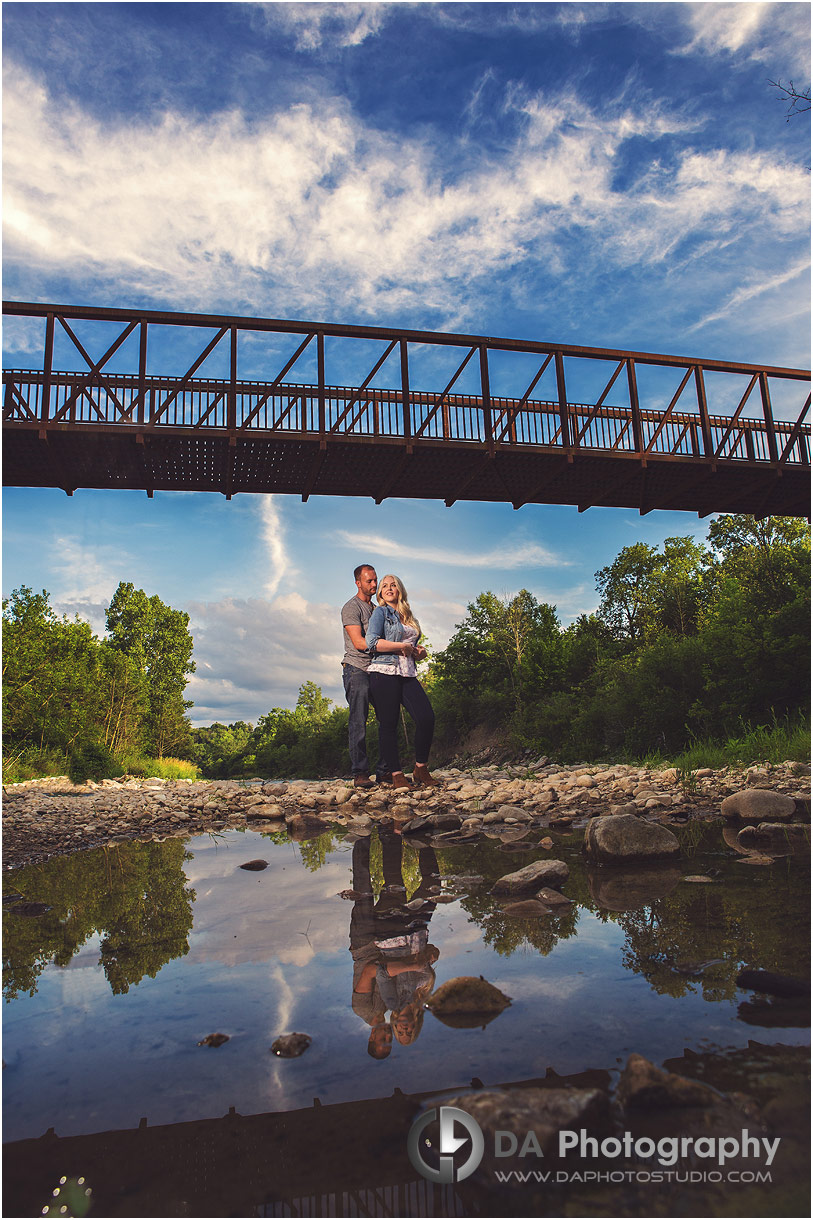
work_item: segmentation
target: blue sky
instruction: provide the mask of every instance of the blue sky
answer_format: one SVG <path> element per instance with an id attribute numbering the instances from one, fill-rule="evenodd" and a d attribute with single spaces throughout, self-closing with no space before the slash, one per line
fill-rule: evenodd
<path id="1" fill-rule="evenodd" d="M 461 331 L 809 368 L 809 121 L 805 116 L 787 121 L 768 79 L 810 82 L 808 4 L 4 4 L 4 296 L 13 299 L 230 313 Z M 101 631 L 104 609 L 119 580 L 129 580 L 191 614 L 198 670 L 188 689 L 195 723 L 258 717 L 272 706 L 293 706 L 300 683 L 311 678 L 340 700 L 338 607 L 353 592 L 352 567 L 363 558 L 402 576 L 432 644 L 442 647 L 478 591 L 527 589 L 556 605 L 564 623 L 597 605 L 593 575 L 627 543 L 706 533 L 707 523 L 690 514 L 534 506 L 426 503 L 353 499 L 157 494 L 9 489 L 4 492 L 4 594 L 21 584 L 48 589 L 59 611 L 83 614 Z M 14 321 L 4 327 L 5 364 L 26 367 L 41 343 L 39 327 Z"/>

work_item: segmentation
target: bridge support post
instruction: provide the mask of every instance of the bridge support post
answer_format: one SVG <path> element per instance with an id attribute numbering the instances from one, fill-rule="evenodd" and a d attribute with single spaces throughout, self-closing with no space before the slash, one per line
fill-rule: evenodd
<path id="1" fill-rule="evenodd" d="M 411 403 L 408 358 L 408 341 L 404 338 L 400 338 L 400 352 L 403 422 L 404 436 L 406 444 L 406 451 L 409 455 L 412 451 Z"/>
<path id="2" fill-rule="evenodd" d="M 48 312 L 46 322 L 46 327 L 43 370 L 43 387 L 40 414 L 42 425 L 46 425 L 50 414 L 50 402 L 54 336 L 55 316 L 52 312 Z"/>

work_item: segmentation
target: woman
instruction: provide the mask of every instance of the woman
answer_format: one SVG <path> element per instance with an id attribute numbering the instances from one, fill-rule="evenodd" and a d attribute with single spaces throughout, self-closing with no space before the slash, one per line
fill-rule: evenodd
<path id="1" fill-rule="evenodd" d="M 413 781 L 416 786 L 440 786 L 439 781 L 430 775 L 427 764 L 434 731 L 434 713 L 426 693 L 417 678 L 416 661 L 426 658 L 426 649 L 419 645 L 420 626 L 413 616 L 403 583 L 394 575 L 385 575 L 379 583 L 376 605 L 366 631 L 366 643 L 371 656 L 369 670 L 370 696 L 375 708 L 379 727 L 379 755 L 378 776 L 391 777 L 393 788 L 405 788 L 409 786 L 401 767 L 398 746 L 398 722 L 400 707 L 404 706 L 416 724 Z"/>

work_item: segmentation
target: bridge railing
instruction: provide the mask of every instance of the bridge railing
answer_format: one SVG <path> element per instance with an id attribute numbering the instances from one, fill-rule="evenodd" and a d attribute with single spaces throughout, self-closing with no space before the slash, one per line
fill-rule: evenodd
<path id="1" fill-rule="evenodd" d="M 4 302 L 3 312 L 30 328 L 36 318 L 44 324 L 40 368 L 4 371 L 3 424 L 48 430 L 100 427 L 152 431 L 225 429 L 234 441 L 241 434 L 318 436 L 321 445 L 338 438 L 373 437 L 406 445 L 446 442 L 496 447 L 557 449 L 571 456 L 580 451 L 692 460 L 809 466 L 810 451 L 810 395 L 801 403 L 811 377 L 808 371 L 657 354 L 550 344 L 528 340 L 269 319 L 12 302 Z M 378 359 L 362 381 L 351 387 L 329 384 L 326 343 L 365 341 L 375 347 Z M 158 331 L 162 351 L 176 351 L 166 337 L 179 332 L 199 350 L 181 376 L 150 376 L 149 346 Z M 429 352 L 439 368 L 443 349 L 462 361 L 442 392 L 416 388 L 416 351 Z M 246 337 L 271 341 L 270 365 L 285 358 L 278 353 L 299 344 L 288 359 L 261 381 L 240 376 Z M 499 386 L 514 389 L 526 367 L 519 358 L 538 368 L 521 397 L 507 397 L 495 391 L 508 362 L 510 379 Z M 778 383 L 790 388 L 795 402 L 777 410 L 771 400 Z M 395 389 L 381 389 L 375 383 L 388 377 L 395 362 L 401 368 Z M 59 346 L 84 362 L 80 372 L 68 371 Z M 204 365 L 219 360 L 229 377 L 205 377 Z M 670 384 L 665 394 L 653 392 L 651 378 L 665 374 Z M 288 381 L 303 372 L 306 358 L 312 362 L 308 382 Z M 721 381 L 728 387 L 718 399 L 715 395 Z M 589 392 L 594 401 L 577 401 Z"/>
<path id="2" fill-rule="evenodd" d="M 124 374 L 107 374 L 103 379 L 89 378 L 87 372 L 37 371 L 4 369 L 3 415 L 5 422 L 68 428 L 104 426 L 139 430 L 234 430 L 238 433 L 291 434 L 379 438 L 383 440 L 444 441 L 484 445 L 489 441 L 483 402 L 480 396 L 447 394 L 438 407 L 438 394 L 415 391 L 409 395 L 409 430 L 404 427 L 403 391 L 287 383 L 269 389 L 269 382 L 219 379 L 146 378 Z M 706 456 L 703 416 L 699 412 L 612 405 L 490 397 L 491 441 L 498 446 L 535 447 L 698 458 Z M 762 419 L 707 415 L 707 435 L 715 460 L 810 465 L 810 426 L 801 422 L 773 421 L 772 431 Z M 567 424 L 566 437 L 561 436 L 563 415 Z M 320 404 L 325 408 L 320 427 Z"/>

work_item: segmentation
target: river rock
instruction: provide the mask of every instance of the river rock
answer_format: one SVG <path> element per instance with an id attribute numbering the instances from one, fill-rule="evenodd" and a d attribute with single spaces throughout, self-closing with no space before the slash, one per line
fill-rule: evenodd
<path id="1" fill-rule="evenodd" d="M 501 1011 L 511 1003 L 510 998 L 480 976 L 461 976 L 444 982 L 426 1001 L 427 1007 L 437 1015 L 496 1013 Z"/>
<path id="2" fill-rule="evenodd" d="M 277 1057 L 290 1058 L 301 1056 L 311 1045 L 312 1040 L 309 1035 L 295 1032 L 290 1034 L 280 1036 L 272 1043 L 271 1050 Z"/>
<path id="3" fill-rule="evenodd" d="M 519 918 L 530 918 L 550 915 L 551 909 L 541 901 L 534 899 L 528 899 L 512 903 L 502 908 L 503 914 L 510 917 Z"/>
<path id="4" fill-rule="evenodd" d="M 215 1033 L 207 1036 L 196 1044 L 199 1046 L 205 1046 L 217 1048 L 229 1041 L 230 1036 L 220 1033 Z"/>
<path id="5" fill-rule="evenodd" d="M 622 863 L 638 859 L 646 860 L 667 858 L 680 854 L 680 843 L 676 836 L 665 827 L 653 824 L 633 815 L 619 814 L 612 816 L 602 816 L 592 819 L 585 831 L 584 848 L 589 857 L 603 863 Z"/>
<path id="6" fill-rule="evenodd" d="M 810 824 L 768 823 L 764 822 L 757 825 L 747 825 L 737 833 L 737 844 L 742 849 L 759 852 L 767 850 L 774 854 L 789 855 L 796 851 L 809 849 L 810 841 Z"/>
<path id="7" fill-rule="evenodd" d="M 788 821 L 796 811 L 796 801 L 791 797 L 771 790 L 754 788 L 744 790 L 731 794 L 722 801 L 721 811 L 726 818 L 752 822 L 775 821 Z"/>
<path id="8" fill-rule="evenodd" d="M 402 826 L 402 833 L 414 834 L 426 832 L 433 833 L 440 831 L 459 829 L 462 823 L 462 819 L 457 813 L 449 812 L 440 812 L 436 813 L 424 814 L 413 818 Z"/>
<path id="9" fill-rule="evenodd" d="M 255 802 L 245 812 L 245 818 L 253 820 L 273 820 L 280 819 L 283 815 L 283 811 L 277 803 Z M 176 817 L 181 816 L 176 813 Z"/>
<path id="10" fill-rule="evenodd" d="M 324 833 L 326 828 L 325 824 L 318 816 L 306 814 L 298 814 L 288 823 L 288 832 L 290 837 L 297 841 L 302 841 L 315 838 Z"/>
<path id="11" fill-rule="evenodd" d="M 444 1099 L 443 1104 L 464 1110 L 475 1119 L 485 1137 L 486 1154 L 479 1170 L 493 1180 L 493 1168 L 502 1168 L 508 1163 L 504 1158 L 494 1159 L 497 1131 L 512 1133 L 517 1139 L 516 1151 L 520 1153 L 531 1131 L 545 1158 L 554 1159 L 558 1158 L 558 1132 L 584 1129 L 593 1133 L 603 1133 L 609 1127 L 609 1100 L 601 1089 L 531 1087 L 470 1093 Z M 538 1161 L 533 1145 L 529 1143 L 525 1160 L 519 1162 L 521 1166 L 534 1167 L 545 1164 Z M 500 1136 L 501 1151 L 507 1151 L 511 1140 Z"/>
<path id="12" fill-rule="evenodd" d="M 248 871 L 261 871 L 268 867 L 268 862 L 262 859 L 255 859 L 239 865 L 240 869 Z"/>
<path id="13" fill-rule="evenodd" d="M 785 997 L 808 996 L 810 992 L 810 983 L 777 973 L 768 971 L 749 969 L 744 969 L 737 975 L 736 982 L 738 986 L 745 989 L 762 993 Z"/>
<path id="14" fill-rule="evenodd" d="M 544 886 L 556 888 L 565 883 L 570 873 L 565 862 L 558 860 L 545 860 L 534 862 L 497 880 L 490 892 L 496 896 L 509 896 L 534 893 Z"/>
<path id="15" fill-rule="evenodd" d="M 574 905 L 573 901 L 554 889 L 546 887 L 542 887 L 535 896 L 537 900 L 545 904 L 549 907 L 563 909 Z"/>
<path id="16" fill-rule="evenodd" d="M 528 822 L 532 820 L 532 815 L 526 810 L 518 806 L 504 804 L 486 814 L 483 819 L 484 824 L 512 822 Z"/>
<path id="17" fill-rule="evenodd" d="M 616 1095 L 617 1099 L 625 1108 L 655 1110 L 676 1107 L 696 1107 L 707 1108 L 714 1107 L 718 1100 L 717 1095 L 711 1088 L 698 1082 L 658 1068 L 639 1054 L 631 1054 L 620 1079 Z"/>

